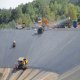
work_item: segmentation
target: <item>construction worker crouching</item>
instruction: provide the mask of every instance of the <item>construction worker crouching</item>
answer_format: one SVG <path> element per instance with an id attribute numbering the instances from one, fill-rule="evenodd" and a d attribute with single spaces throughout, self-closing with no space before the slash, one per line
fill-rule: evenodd
<path id="1" fill-rule="evenodd" d="M 18 69 L 26 69 L 27 67 L 26 66 L 28 63 L 28 59 L 23 58 L 25 57 L 20 57 L 18 60 Z"/>
<path id="2" fill-rule="evenodd" d="M 28 64 L 28 59 L 25 59 L 24 57 L 23 62 L 24 65 Z"/>
<path id="3" fill-rule="evenodd" d="M 16 41 L 14 39 L 12 47 L 14 47 L 12 48 L 16 47 Z"/>

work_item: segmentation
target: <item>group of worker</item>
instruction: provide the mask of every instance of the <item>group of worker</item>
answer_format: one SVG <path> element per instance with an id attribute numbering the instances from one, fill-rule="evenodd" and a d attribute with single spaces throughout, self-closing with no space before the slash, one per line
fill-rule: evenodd
<path id="1" fill-rule="evenodd" d="M 28 59 L 24 58 L 25 57 L 21 57 L 18 59 L 18 63 L 16 68 L 19 69 L 25 69 L 27 64 L 28 64 Z M 12 46 L 14 49 L 16 46 L 16 41 L 14 39 Z"/>
<path id="2" fill-rule="evenodd" d="M 48 22 L 47 18 L 42 18 L 44 19 L 40 19 L 39 18 L 38 23 L 40 27 L 38 29 L 38 33 L 40 33 L 40 35 L 43 31 L 43 29 L 45 25 L 48 26 Z M 24 69 L 28 63 L 28 59 L 24 58 L 25 57 L 21 57 L 18 59 L 18 63 L 17 68 L 20 69 Z M 12 46 L 14 49 L 16 46 L 16 41 L 14 39 Z"/>
<path id="3" fill-rule="evenodd" d="M 37 33 L 39 34 L 43 33 L 44 30 L 47 25 L 48 28 L 48 22 L 49 24 L 47 17 L 43 17 L 43 18 L 40 17 L 37 19 L 38 27 Z"/>
<path id="4" fill-rule="evenodd" d="M 18 60 L 18 64 L 21 64 L 26 65 L 28 63 L 28 59 L 27 61 L 24 57 L 20 57 Z"/>

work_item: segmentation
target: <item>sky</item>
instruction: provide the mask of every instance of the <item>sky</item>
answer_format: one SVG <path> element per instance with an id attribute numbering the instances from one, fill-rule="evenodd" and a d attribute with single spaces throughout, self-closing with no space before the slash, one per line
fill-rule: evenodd
<path id="1" fill-rule="evenodd" d="M 11 8 L 15 8 L 16 7 L 22 3 L 24 4 L 30 2 L 34 1 L 32 0 L 0 0 L 0 8 L 3 9 L 3 8 L 8 9 L 11 7 Z"/>

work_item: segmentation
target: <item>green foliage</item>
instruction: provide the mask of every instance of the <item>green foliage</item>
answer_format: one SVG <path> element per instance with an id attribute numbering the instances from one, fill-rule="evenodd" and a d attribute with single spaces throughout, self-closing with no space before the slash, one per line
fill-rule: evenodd
<path id="1" fill-rule="evenodd" d="M 15 28 L 16 26 L 16 24 L 14 20 L 10 22 L 7 24 L 2 23 L 4 24 L 0 24 L 0 28 Z"/>
<path id="2" fill-rule="evenodd" d="M 68 8 L 69 16 L 70 16 L 72 20 L 77 20 L 77 11 L 76 7 L 72 4 L 67 5 L 70 6 Z"/>
<path id="3" fill-rule="evenodd" d="M 9 22 L 7 26 L 7 28 L 15 28 L 16 26 L 16 24 L 14 20 L 10 22 Z"/>
<path id="4" fill-rule="evenodd" d="M 28 27 L 30 26 L 35 22 L 37 22 L 39 16 L 40 17 L 47 17 L 49 21 L 56 21 L 62 19 L 63 19 L 70 16 L 72 19 L 77 19 L 78 16 L 80 16 L 80 6 L 77 6 L 80 4 L 79 2 L 78 5 L 74 5 L 73 3 L 70 3 L 70 0 L 34 0 L 34 1 L 30 3 L 26 3 L 25 5 L 22 4 L 17 7 L 14 9 L 0 9 L 0 28 L 14 28 L 16 25 L 16 23 L 21 24 L 21 25 L 26 24 L 24 25 Z"/>
<path id="5" fill-rule="evenodd" d="M 0 24 L 4 23 L 8 23 L 10 20 L 11 14 L 11 10 L 8 10 L 4 9 L 0 11 Z"/>

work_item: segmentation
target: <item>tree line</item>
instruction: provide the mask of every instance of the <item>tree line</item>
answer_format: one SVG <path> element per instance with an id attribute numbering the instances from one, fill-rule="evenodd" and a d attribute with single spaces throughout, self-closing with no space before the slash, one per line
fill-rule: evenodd
<path id="1" fill-rule="evenodd" d="M 0 9 L 0 28 L 14 28 L 16 25 L 16 23 L 23 25 L 21 24 L 25 24 L 26 27 L 29 27 L 33 25 L 35 21 L 36 22 L 38 18 L 38 17 L 45 18 L 43 17 L 47 17 L 49 21 L 49 22 L 53 22 L 58 20 L 63 19 L 67 17 L 71 17 L 72 20 L 77 19 L 78 16 L 79 18 L 80 14 L 80 5 L 79 3 L 75 4 L 71 3 L 70 0 L 35 0 L 32 2 L 24 4 L 20 4 L 19 6 L 14 9 Z"/>

